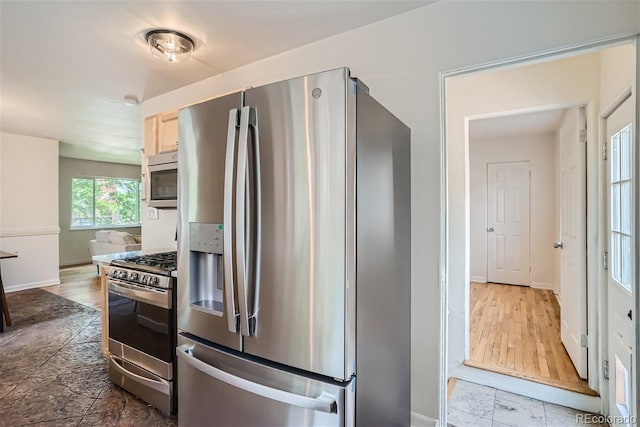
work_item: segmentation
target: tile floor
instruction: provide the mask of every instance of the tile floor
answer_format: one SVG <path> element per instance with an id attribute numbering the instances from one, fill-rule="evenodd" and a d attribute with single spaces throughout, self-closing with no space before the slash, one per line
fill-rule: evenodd
<path id="1" fill-rule="evenodd" d="M 506 426 L 529 427 L 538 426 L 545 427 L 592 426 L 605 426 L 609 424 L 591 424 L 577 421 L 577 414 L 584 415 L 588 413 L 534 399 L 461 380 L 457 380 L 448 402 L 447 422 L 449 426 L 460 427 L 502 427 Z"/>
<path id="2" fill-rule="evenodd" d="M 167 417 L 137 398 L 109 382 L 107 363 L 101 352 L 100 333 L 100 313 L 91 308 L 39 289 L 34 289 L 7 294 L 13 325 L 0 334 L 0 426 L 176 426 L 176 417 Z M 458 380 L 449 399 L 448 424 L 456 427 L 511 426 L 576 426 L 576 416 L 578 411 L 467 382 Z"/>
<path id="3" fill-rule="evenodd" d="M 108 364 L 101 352 L 101 320 L 99 312 L 91 308 L 39 289 L 33 289 L 7 294 L 13 324 L 0 334 L 0 426 L 22 426 L 27 425 L 50 426 L 173 426 L 177 424 L 175 417 L 165 417 L 161 413 L 122 389 L 111 384 L 108 378 Z"/>

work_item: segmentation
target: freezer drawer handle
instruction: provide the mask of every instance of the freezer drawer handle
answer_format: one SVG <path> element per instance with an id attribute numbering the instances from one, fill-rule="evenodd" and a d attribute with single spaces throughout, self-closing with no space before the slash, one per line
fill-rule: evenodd
<path id="1" fill-rule="evenodd" d="M 193 346 L 188 345 L 177 346 L 177 356 L 194 368 L 220 381 L 232 386 L 257 395 L 298 407 L 329 413 L 337 413 L 337 404 L 335 398 L 330 393 L 322 392 L 319 396 L 315 398 L 303 396 L 259 384 L 231 374 L 210 365 L 198 359 L 192 355 Z"/>
<path id="2" fill-rule="evenodd" d="M 164 394 L 169 394 L 170 388 L 170 384 L 166 381 L 162 379 L 155 380 L 141 376 L 127 370 L 118 362 L 121 360 L 112 355 L 109 356 L 109 357 L 113 367 L 124 376 L 132 380 L 142 384 L 152 389 Z"/>

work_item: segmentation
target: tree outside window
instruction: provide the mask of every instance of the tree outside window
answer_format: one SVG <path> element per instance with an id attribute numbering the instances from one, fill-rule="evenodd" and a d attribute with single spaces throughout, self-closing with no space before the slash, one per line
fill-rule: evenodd
<path id="1" fill-rule="evenodd" d="M 140 180 L 113 178 L 96 178 L 72 178 L 72 187 L 71 228 L 91 228 L 111 226 L 140 225 Z"/>

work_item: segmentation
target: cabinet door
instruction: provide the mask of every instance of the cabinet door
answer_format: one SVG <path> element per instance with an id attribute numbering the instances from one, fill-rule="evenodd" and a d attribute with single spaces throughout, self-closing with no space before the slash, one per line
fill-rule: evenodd
<path id="1" fill-rule="evenodd" d="M 157 153 L 177 150 L 178 138 L 178 111 L 174 111 L 166 113 L 158 115 L 158 122 Z"/>
<path id="2" fill-rule="evenodd" d="M 156 143 L 158 135 L 157 116 L 150 116 L 145 119 L 144 149 L 145 156 L 155 155 L 157 152 Z"/>

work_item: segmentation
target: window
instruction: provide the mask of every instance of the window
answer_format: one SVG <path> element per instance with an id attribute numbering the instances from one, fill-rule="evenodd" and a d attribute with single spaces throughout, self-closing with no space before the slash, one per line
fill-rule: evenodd
<path id="1" fill-rule="evenodd" d="M 631 251 L 632 241 L 632 180 L 631 125 L 629 124 L 611 137 L 611 170 L 610 174 L 611 182 L 610 186 L 611 202 L 611 243 L 611 251 L 610 256 L 613 279 L 630 291 L 632 279 L 632 255 Z"/>
<path id="2" fill-rule="evenodd" d="M 72 229 L 130 225 L 135 226 L 140 224 L 140 180 L 115 178 L 73 178 L 71 195 L 72 203 L 70 225 Z"/>

